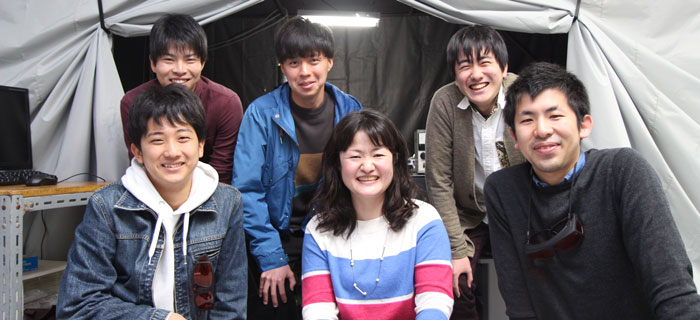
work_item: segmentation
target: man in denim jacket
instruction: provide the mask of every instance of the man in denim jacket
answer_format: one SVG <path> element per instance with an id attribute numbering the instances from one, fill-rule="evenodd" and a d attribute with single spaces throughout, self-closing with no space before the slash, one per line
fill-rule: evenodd
<path id="1" fill-rule="evenodd" d="M 240 193 L 233 187 L 218 183 L 218 174 L 211 166 L 199 161 L 204 147 L 205 114 L 200 102 L 194 93 L 181 85 L 153 86 L 137 98 L 131 111 L 127 129 L 132 142 L 131 149 L 135 156 L 120 183 L 110 185 L 96 192 L 90 199 L 82 222 L 77 228 L 60 288 L 57 309 L 58 318 L 85 319 L 246 319 L 247 267 Z"/>

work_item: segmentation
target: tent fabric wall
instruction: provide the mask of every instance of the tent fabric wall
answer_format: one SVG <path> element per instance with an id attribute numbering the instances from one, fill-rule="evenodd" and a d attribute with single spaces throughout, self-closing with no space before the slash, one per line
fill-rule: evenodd
<path id="1" fill-rule="evenodd" d="M 477 23 L 490 25 L 498 29 L 536 33 L 568 33 L 567 69 L 576 74 L 586 84 L 590 97 L 594 126 L 593 135 L 584 141 L 584 148 L 632 147 L 644 155 L 656 170 L 661 180 L 696 275 L 700 272 L 700 215 L 700 187 L 696 181 L 700 176 L 700 168 L 697 156 L 700 152 L 700 96 L 697 91 L 700 86 L 700 46 L 695 40 L 700 38 L 700 3 L 675 0 L 661 3 L 649 0 L 637 1 L 581 1 L 578 18 L 573 20 L 576 9 L 576 0 L 537 1 L 533 0 L 509 1 L 497 0 L 463 1 L 449 0 L 398 0 L 401 2 L 454 23 Z M 700 287 L 700 277 L 695 276 L 696 286 Z"/>
<path id="2" fill-rule="evenodd" d="M 119 180 L 128 164 L 127 154 L 124 145 L 118 104 L 124 93 L 112 55 L 112 40 L 110 35 L 101 29 L 97 2 L 64 0 L 51 1 L 29 0 L 0 1 L 0 77 L 0 84 L 30 89 L 31 126 L 33 145 L 34 168 L 56 174 L 61 180 L 77 173 L 91 172 L 111 181 Z M 112 32 L 123 36 L 144 35 L 148 33 L 153 22 L 164 13 L 184 13 L 192 15 L 201 23 L 206 23 L 244 9 L 263 0 L 207 0 L 195 1 L 173 0 L 129 1 L 103 0 L 106 26 Z"/>

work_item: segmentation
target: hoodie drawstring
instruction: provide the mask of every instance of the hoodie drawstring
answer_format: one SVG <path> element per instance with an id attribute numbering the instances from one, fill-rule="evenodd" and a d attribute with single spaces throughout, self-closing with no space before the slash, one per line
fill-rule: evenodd
<path id="1" fill-rule="evenodd" d="M 187 262 L 187 237 L 189 229 L 189 221 L 190 213 L 185 212 L 187 213 L 182 214 L 184 215 L 183 232 L 182 240 L 183 256 L 184 263 L 186 266 Z"/>
<path id="2" fill-rule="evenodd" d="M 162 223 L 162 217 L 159 215 L 157 219 L 148 253 L 149 261 L 149 265 L 153 262 L 151 261 L 156 249 Z M 187 263 L 187 237 L 189 229 L 189 213 L 185 213 L 184 216 L 183 230 L 182 245 L 182 251 L 185 265 Z"/>
<path id="3" fill-rule="evenodd" d="M 157 244 L 162 224 L 162 216 L 158 215 L 151 243 L 149 247 L 148 255 L 149 259 L 149 266 L 151 263 L 151 258 L 153 257 Z"/>

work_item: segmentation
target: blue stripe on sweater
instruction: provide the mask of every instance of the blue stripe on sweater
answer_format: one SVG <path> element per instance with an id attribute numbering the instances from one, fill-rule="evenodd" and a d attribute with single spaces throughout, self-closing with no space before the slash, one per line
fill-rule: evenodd
<path id="1" fill-rule="evenodd" d="M 449 241 L 443 227 L 441 220 L 432 220 L 425 225 L 417 232 L 417 238 L 422 247 L 417 258 L 417 248 L 413 247 L 394 256 L 384 257 L 381 267 L 380 281 L 375 290 L 375 280 L 379 271 L 380 259 L 356 260 L 353 268 L 350 267 L 350 259 L 337 257 L 325 250 L 320 250 L 314 238 L 307 233 L 304 240 L 303 268 L 303 274 L 314 271 L 325 270 L 330 270 L 336 296 L 345 299 L 358 300 L 391 298 L 411 294 L 414 290 L 414 266 L 422 261 L 437 260 L 449 263 L 446 259 L 450 257 L 449 246 L 429 246 L 436 241 Z M 371 294 L 364 296 L 353 287 L 353 271 L 355 280 L 362 290 Z"/>

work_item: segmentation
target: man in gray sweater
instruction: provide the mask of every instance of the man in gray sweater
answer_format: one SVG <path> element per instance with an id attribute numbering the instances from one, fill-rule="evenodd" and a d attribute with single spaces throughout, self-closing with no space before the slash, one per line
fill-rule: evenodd
<path id="1" fill-rule="evenodd" d="M 635 151 L 629 148 L 581 151 L 580 140 L 589 136 L 593 125 L 585 87 L 576 77 L 559 66 L 547 63 L 536 63 L 524 69 L 508 91 L 504 113 L 513 138 L 528 162 L 496 172 L 487 179 L 485 187 L 490 233 L 500 290 L 506 303 L 508 317 L 519 319 L 700 319 L 700 297 L 693 282 L 692 268 L 669 208 L 659 180 L 652 167 Z"/>
<path id="2" fill-rule="evenodd" d="M 507 132 L 502 111 L 505 104 L 505 91 L 517 76 L 508 72 L 508 54 L 506 46 L 500 34 L 491 27 L 480 25 L 470 25 L 461 29 L 452 36 L 447 48 L 447 62 L 455 77 L 455 81 L 442 87 L 434 94 L 427 119 L 426 132 L 426 188 L 430 203 L 438 210 L 448 232 L 451 247 L 453 270 L 453 286 L 455 302 L 451 319 L 478 319 L 473 281 L 475 267 L 484 246 L 489 242 L 483 191 L 483 187 L 487 176 L 495 171 L 524 161 Z"/>

